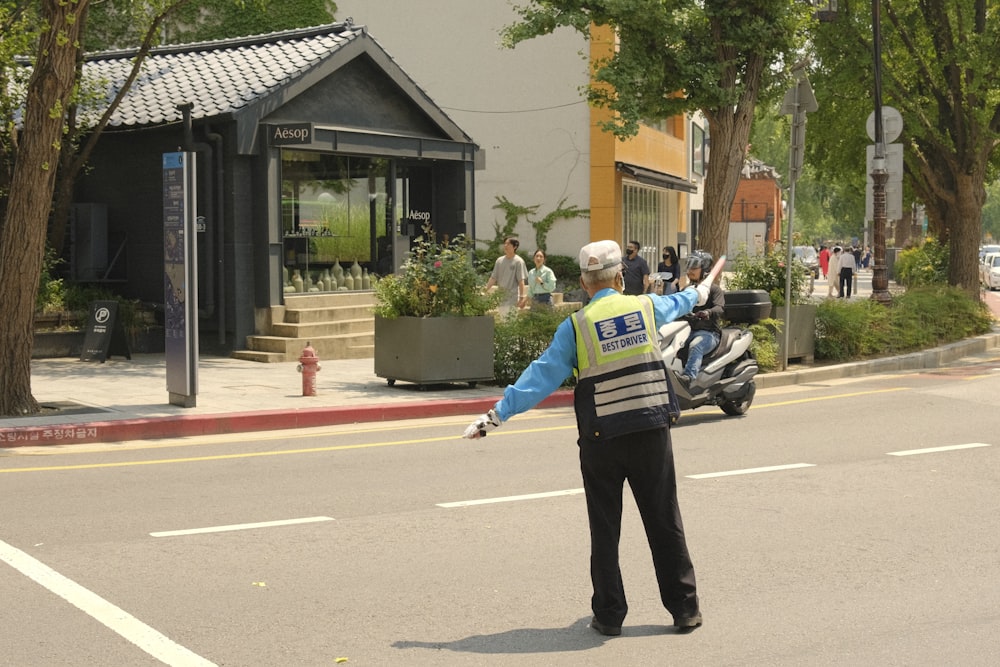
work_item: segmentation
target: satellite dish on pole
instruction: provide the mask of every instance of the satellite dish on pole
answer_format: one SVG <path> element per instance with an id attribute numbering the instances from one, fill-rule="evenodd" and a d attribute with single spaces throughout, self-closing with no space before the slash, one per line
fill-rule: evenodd
<path id="1" fill-rule="evenodd" d="M 901 133 L 903 125 L 902 116 L 898 110 L 889 106 L 882 106 L 883 128 L 883 143 L 890 143 L 896 140 Z M 875 112 L 873 111 L 868 115 L 866 126 L 867 134 L 872 141 L 875 141 Z"/>

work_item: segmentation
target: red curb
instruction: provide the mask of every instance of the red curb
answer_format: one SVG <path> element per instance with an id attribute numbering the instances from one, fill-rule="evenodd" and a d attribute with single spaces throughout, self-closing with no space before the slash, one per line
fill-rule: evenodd
<path id="1" fill-rule="evenodd" d="M 346 406 L 200 415 L 129 419 L 0 429 L 0 448 L 114 442 L 289 429 L 446 416 L 467 415 L 471 418 L 492 408 L 496 398 L 391 403 L 382 405 Z M 573 406 L 573 390 L 562 390 L 554 393 L 539 404 L 540 409 Z"/>

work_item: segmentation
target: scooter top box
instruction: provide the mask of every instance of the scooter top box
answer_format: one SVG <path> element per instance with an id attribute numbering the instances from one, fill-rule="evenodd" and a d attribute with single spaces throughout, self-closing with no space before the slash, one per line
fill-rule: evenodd
<path id="1" fill-rule="evenodd" d="M 733 290 L 725 292 L 725 319 L 735 324 L 754 324 L 767 317 L 771 314 L 772 303 L 766 290 Z"/>

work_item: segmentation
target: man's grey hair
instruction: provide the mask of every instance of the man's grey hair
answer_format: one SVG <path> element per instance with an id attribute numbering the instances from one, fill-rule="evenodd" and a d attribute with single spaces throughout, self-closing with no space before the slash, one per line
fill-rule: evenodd
<path id="1" fill-rule="evenodd" d="M 612 282 L 616 274 L 620 272 L 620 267 L 610 267 L 597 271 L 585 272 L 581 272 L 582 280 L 587 286 L 591 286 L 603 283 Z"/>

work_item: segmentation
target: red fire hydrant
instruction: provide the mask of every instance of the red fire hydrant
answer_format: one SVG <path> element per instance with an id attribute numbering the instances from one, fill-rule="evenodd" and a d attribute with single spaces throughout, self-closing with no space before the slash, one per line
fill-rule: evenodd
<path id="1" fill-rule="evenodd" d="M 297 369 L 302 375 L 302 396 L 317 396 L 316 383 L 316 374 L 321 369 L 318 358 L 314 349 L 311 345 L 311 342 L 307 342 L 307 346 L 302 351 Z"/>

